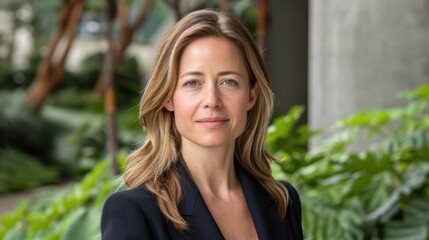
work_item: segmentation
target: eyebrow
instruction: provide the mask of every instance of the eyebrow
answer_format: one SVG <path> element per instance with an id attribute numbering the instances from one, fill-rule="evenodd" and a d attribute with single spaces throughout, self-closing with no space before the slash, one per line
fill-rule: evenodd
<path id="1" fill-rule="evenodd" d="M 236 75 L 241 77 L 244 78 L 243 75 L 238 72 L 234 71 L 223 71 L 219 73 L 218 72 L 218 76 L 232 75 Z M 179 78 L 182 78 L 186 76 L 200 76 L 205 75 L 201 72 L 197 71 L 189 71 L 191 72 L 187 72 L 181 75 Z"/>

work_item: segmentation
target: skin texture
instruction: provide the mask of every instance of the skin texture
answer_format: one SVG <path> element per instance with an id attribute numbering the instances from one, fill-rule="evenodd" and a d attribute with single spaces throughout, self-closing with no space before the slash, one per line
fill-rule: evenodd
<path id="1" fill-rule="evenodd" d="M 183 147 L 190 145 L 198 145 L 198 147 L 232 147 L 236 138 L 243 132 L 246 121 L 247 111 L 253 107 L 257 95 L 256 88 L 250 89 L 248 75 L 239 50 L 233 43 L 223 38 L 205 37 L 194 41 L 186 47 L 180 59 L 178 83 L 173 96 L 166 106 L 169 111 L 174 111 L 176 126 L 182 138 Z"/>

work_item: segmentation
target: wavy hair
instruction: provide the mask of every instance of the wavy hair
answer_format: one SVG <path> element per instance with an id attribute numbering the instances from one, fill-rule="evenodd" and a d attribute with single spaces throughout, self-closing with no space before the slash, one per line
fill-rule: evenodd
<path id="1" fill-rule="evenodd" d="M 198 38 L 211 36 L 225 38 L 235 43 L 242 53 L 242 57 L 245 62 L 249 76 L 250 85 L 254 86 L 256 81 L 260 89 L 255 105 L 248 112 L 248 118 L 244 131 L 236 141 L 235 158 L 250 175 L 254 176 L 276 203 L 279 216 L 284 218 L 289 200 L 289 195 L 285 187 L 273 179 L 270 169 L 270 162 L 276 159 L 268 152 L 266 144 L 266 134 L 273 107 L 273 94 L 270 87 L 266 67 L 251 35 L 241 21 L 236 17 L 229 13 L 210 10 L 198 10 L 187 15 L 171 28 L 160 47 L 152 74 L 147 84 L 141 99 L 139 121 L 146 130 L 147 136 L 143 145 L 135 151 L 129 155 L 124 174 L 124 179 L 129 189 L 143 185 L 157 197 L 158 204 L 163 215 L 179 230 L 186 230 L 188 226 L 180 214 L 178 208 L 182 195 L 181 183 L 176 169 L 174 165 L 180 158 L 180 136 L 174 123 L 173 114 L 164 107 L 172 97 L 177 83 L 179 61 L 182 53 L 188 44 Z"/>

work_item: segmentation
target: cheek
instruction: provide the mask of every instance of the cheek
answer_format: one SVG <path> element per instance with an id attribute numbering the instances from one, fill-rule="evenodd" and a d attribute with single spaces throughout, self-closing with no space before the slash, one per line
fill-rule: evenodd
<path id="1" fill-rule="evenodd" d="M 186 127 L 187 129 L 185 122 L 185 118 L 182 111 L 176 109 L 174 113 L 174 123 L 179 134 L 182 135 L 183 135 L 184 132 L 186 132 Z"/>
<path id="2" fill-rule="evenodd" d="M 233 104 L 234 110 L 232 111 L 234 111 L 238 120 L 240 125 L 245 125 L 247 120 L 248 108 L 248 102 L 247 100 L 244 100 L 240 101 L 236 101 L 234 105 Z"/>
<path id="3" fill-rule="evenodd" d="M 184 127 L 187 121 L 191 120 L 192 118 L 193 108 L 191 102 L 192 101 L 183 101 L 183 99 L 175 97 L 173 100 L 174 104 L 174 112 L 175 122 L 176 126 L 179 131 L 180 132 Z"/>

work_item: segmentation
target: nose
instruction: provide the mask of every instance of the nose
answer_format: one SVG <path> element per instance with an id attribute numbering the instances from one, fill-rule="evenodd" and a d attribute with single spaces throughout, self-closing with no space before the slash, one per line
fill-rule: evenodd
<path id="1" fill-rule="evenodd" d="M 203 93 L 205 98 L 204 107 L 207 108 L 221 108 L 222 106 L 222 101 L 221 99 L 219 90 L 217 86 L 213 84 L 214 85 L 210 84 L 211 85 L 208 85 L 205 92 Z"/>

